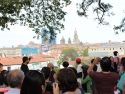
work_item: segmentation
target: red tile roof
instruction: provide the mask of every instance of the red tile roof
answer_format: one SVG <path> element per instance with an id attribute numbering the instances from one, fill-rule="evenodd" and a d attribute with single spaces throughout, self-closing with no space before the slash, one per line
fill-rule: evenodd
<path id="1" fill-rule="evenodd" d="M 2 63 L 4 65 L 18 65 L 22 64 L 22 56 L 18 57 L 0 57 L 0 63 Z M 37 62 L 46 62 L 47 60 L 47 58 L 54 58 L 54 57 L 46 55 L 36 55 L 32 56 L 34 58 L 32 59 L 31 59 L 30 63 Z"/>

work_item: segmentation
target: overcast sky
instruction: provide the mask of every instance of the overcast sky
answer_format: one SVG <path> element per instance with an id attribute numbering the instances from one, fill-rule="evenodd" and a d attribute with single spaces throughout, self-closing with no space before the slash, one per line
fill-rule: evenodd
<path id="1" fill-rule="evenodd" d="M 114 5 L 114 8 L 112 10 L 116 15 L 112 17 L 112 16 L 106 19 L 110 22 L 110 26 L 109 27 L 103 26 L 99 26 L 96 24 L 98 23 L 93 20 L 93 16 L 95 16 L 91 10 L 90 10 L 89 14 L 90 14 L 89 18 L 87 19 L 83 17 L 79 17 L 76 12 L 76 3 L 81 0 L 73 0 L 71 5 L 65 8 L 64 10 L 66 10 L 68 14 L 66 15 L 66 19 L 64 23 L 65 27 L 65 30 L 62 30 L 60 34 L 58 34 L 57 39 L 57 43 L 60 43 L 60 39 L 61 39 L 63 35 L 67 42 L 69 37 L 70 37 L 72 41 L 74 35 L 75 27 L 77 31 L 79 39 L 84 43 L 87 42 L 94 43 L 101 42 L 105 42 L 109 40 L 123 42 L 121 41 L 125 40 L 125 33 L 121 33 L 117 35 L 115 35 L 115 33 L 112 28 L 114 24 L 119 24 L 121 19 L 123 18 L 125 14 L 123 13 L 123 9 L 125 9 L 125 0 L 105 0 L 106 1 Z M 37 40 L 38 39 L 33 39 L 33 37 L 35 34 L 32 30 L 27 27 L 20 26 L 18 25 L 14 25 L 16 26 L 11 26 L 10 31 L 6 30 L 4 31 L 0 31 L 0 47 L 6 46 L 7 47 L 11 47 L 12 45 L 16 46 L 20 44 L 24 44 L 24 45 L 30 42 L 31 41 L 38 42 L 36 43 L 41 43 L 41 39 Z"/>

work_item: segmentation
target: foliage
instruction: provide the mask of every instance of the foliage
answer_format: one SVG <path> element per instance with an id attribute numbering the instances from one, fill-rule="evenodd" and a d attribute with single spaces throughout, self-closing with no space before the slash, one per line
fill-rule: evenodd
<path id="1" fill-rule="evenodd" d="M 82 56 L 88 56 L 88 48 L 85 49 L 79 53 L 81 57 Z"/>
<path id="2" fill-rule="evenodd" d="M 51 34 L 50 35 L 49 39 L 51 39 L 55 38 L 56 34 L 54 31 L 54 30 L 61 31 L 59 30 L 64 29 L 64 25 L 62 23 L 65 19 L 66 12 L 62 10 L 62 8 L 70 4 L 72 2 L 69 0 L 36 0 L 0 0 L 0 26 L 2 27 L 1 30 L 8 29 L 9 29 L 9 24 L 12 25 L 19 24 L 23 26 L 27 26 L 33 29 L 33 31 L 37 34 L 39 35 L 37 37 L 38 39 L 41 34 L 41 29 L 44 28 L 48 28 L 49 30 L 48 32 L 46 29 L 42 35 L 43 38 L 44 36 L 46 40 L 46 38 L 47 34 Z"/>
<path id="3" fill-rule="evenodd" d="M 68 48 L 64 48 L 62 51 L 61 56 L 62 61 L 65 61 L 66 59 L 66 61 L 70 59 L 73 60 L 75 60 L 78 56 L 77 50 L 71 47 L 66 47 Z"/>
<path id="4" fill-rule="evenodd" d="M 76 70 L 78 65 L 76 64 L 75 64 L 74 67 Z"/>
<path id="5" fill-rule="evenodd" d="M 87 47 L 84 51 L 84 56 L 88 56 L 88 49 Z"/>
<path id="6" fill-rule="evenodd" d="M 60 65 L 62 62 L 62 60 L 60 58 L 57 62 L 59 68 L 60 66 Z"/>
<path id="7" fill-rule="evenodd" d="M 60 68 L 54 68 L 54 70 L 57 74 L 59 72 Z"/>
<path id="8" fill-rule="evenodd" d="M 112 12 L 111 11 L 111 10 L 113 7 L 111 4 L 103 2 L 106 0 L 82 0 L 82 3 L 77 3 L 77 13 L 79 16 L 83 16 L 87 18 L 89 16 L 88 13 L 89 9 L 92 8 L 94 14 L 95 12 L 96 16 L 96 17 L 93 18 L 99 23 L 97 24 L 99 24 L 102 25 L 100 24 L 105 25 L 109 25 L 110 23 L 104 19 L 107 17 L 108 15 L 108 17 L 116 15 Z M 118 34 L 118 30 L 122 31 L 123 33 L 125 30 L 125 18 L 123 18 L 120 24 L 121 25 L 115 26 L 115 24 L 113 29 L 117 32 L 115 33 Z M 124 10 L 123 11 L 124 13 Z"/>

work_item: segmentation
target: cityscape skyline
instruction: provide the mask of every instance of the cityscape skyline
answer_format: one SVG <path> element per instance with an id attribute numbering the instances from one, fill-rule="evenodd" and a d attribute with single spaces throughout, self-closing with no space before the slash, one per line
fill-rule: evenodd
<path id="1" fill-rule="evenodd" d="M 91 10 L 88 19 L 83 17 L 79 17 L 76 12 L 77 11 L 76 6 L 77 0 L 73 0 L 71 4 L 67 7 L 63 9 L 67 12 L 67 14 L 65 18 L 65 23 L 64 21 L 65 29 L 60 31 L 62 32 L 60 33 L 59 34 L 57 30 L 56 32 L 58 33 L 57 38 L 57 44 L 59 44 L 62 37 L 63 36 L 67 42 L 68 40 L 69 36 L 71 40 L 73 40 L 73 36 L 75 28 L 76 28 L 79 38 L 83 43 L 87 42 L 92 43 L 99 43 L 109 41 L 107 40 L 122 42 L 124 39 L 125 41 L 124 35 L 125 37 L 125 33 L 120 32 L 117 36 L 113 30 L 113 28 L 114 24 L 118 25 L 123 17 L 124 17 L 124 13 L 123 10 L 125 7 L 124 5 L 125 1 L 121 1 L 118 5 L 118 0 L 112 1 L 114 0 L 107 1 L 115 6 L 114 7 L 112 10 L 117 15 L 105 18 L 110 21 L 110 26 L 100 26 L 92 19 L 93 17 L 94 16 L 92 11 Z M 33 39 L 33 36 L 37 35 L 33 32 L 31 28 L 26 27 L 17 25 L 13 25 L 15 26 L 10 26 L 10 31 L 7 30 L 3 31 L 0 32 L 1 37 L 0 38 L 0 48 L 4 46 L 9 47 L 13 46 L 12 45 L 16 46 L 20 44 L 26 45 L 28 42 L 32 41 L 36 43 L 41 43 L 41 39 L 37 40 L 38 39 Z M 119 7 L 119 11 L 115 11 L 118 9 Z"/>

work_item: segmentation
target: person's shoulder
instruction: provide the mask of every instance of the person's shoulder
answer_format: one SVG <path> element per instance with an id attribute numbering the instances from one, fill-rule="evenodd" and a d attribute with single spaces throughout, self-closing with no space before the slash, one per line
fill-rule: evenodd
<path id="1" fill-rule="evenodd" d="M 121 74 L 121 77 L 125 78 L 125 72 L 122 76 Z"/>
<path id="2" fill-rule="evenodd" d="M 90 76 L 88 75 L 87 74 L 87 79 L 90 79 L 91 80 Z"/>
<path id="3" fill-rule="evenodd" d="M 22 63 L 21 66 L 21 67 L 26 65 Z"/>
<path id="4" fill-rule="evenodd" d="M 119 75 L 118 74 L 114 72 L 110 72 L 110 75 L 114 77 L 115 78 L 119 78 Z"/>
<path id="5" fill-rule="evenodd" d="M 111 75 L 118 75 L 118 74 L 114 72 L 110 72 Z"/>
<path id="6" fill-rule="evenodd" d="M 91 71 L 90 73 L 89 71 L 89 76 L 92 75 L 99 75 L 100 73 L 101 72 L 97 72 Z"/>

